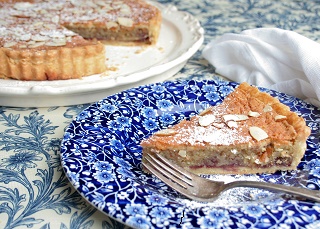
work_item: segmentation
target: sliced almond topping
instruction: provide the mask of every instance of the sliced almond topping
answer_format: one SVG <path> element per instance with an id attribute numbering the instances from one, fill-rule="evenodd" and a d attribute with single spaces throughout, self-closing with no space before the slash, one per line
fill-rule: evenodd
<path id="1" fill-rule="evenodd" d="M 275 118 L 276 122 L 277 121 L 285 120 L 287 117 L 283 115 L 276 115 Z"/>
<path id="2" fill-rule="evenodd" d="M 28 45 L 29 48 L 36 48 L 41 46 L 45 44 L 45 42 L 36 42 L 36 43 Z"/>
<path id="3" fill-rule="evenodd" d="M 34 22 L 33 25 L 33 26 L 38 27 L 43 26 L 44 22 L 36 21 L 38 22 Z"/>
<path id="4" fill-rule="evenodd" d="M 45 23 L 43 26 L 43 27 L 47 29 L 52 30 L 56 28 L 56 25 L 50 24 Z M 48 33 L 44 31 L 40 31 L 40 34 L 45 35 L 49 34 Z"/>
<path id="5" fill-rule="evenodd" d="M 76 36 L 77 34 L 70 30 L 65 30 L 64 29 L 63 34 L 68 37 Z"/>
<path id="6" fill-rule="evenodd" d="M 200 116 L 199 119 L 199 125 L 204 127 L 208 126 L 212 123 L 215 122 L 216 119 L 214 115 L 207 115 L 203 116 Z"/>
<path id="7" fill-rule="evenodd" d="M 62 33 L 58 31 L 55 31 L 48 34 L 48 36 L 52 38 L 58 39 L 62 39 L 65 38 L 65 35 Z"/>
<path id="8" fill-rule="evenodd" d="M 94 8 L 98 7 L 97 6 L 94 2 L 90 1 L 87 1 L 85 2 L 86 6 Z"/>
<path id="9" fill-rule="evenodd" d="M 131 18 L 119 17 L 118 18 L 118 23 L 123 26 L 128 27 L 132 27 L 133 25 L 133 20 Z"/>
<path id="10" fill-rule="evenodd" d="M 55 47 L 62 46 L 66 45 L 66 40 L 54 40 L 56 41 L 47 42 L 46 44 L 47 46 L 51 46 Z"/>
<path id="11" fill-rule="evenodd" d="M 161 136 L 168 136 L 173 135 L 177 133 L 175 130 L 171 129 L 165 129 L 161 130 L 155 133 L 154 135 Z"/>
<path id="12" fill-rule="evenodd" d="M 233 121 L 228 121 L 227 124 L 229 128 L 237 128 L 238 126 L 237 122 Z"/>
<path id="13" fill-rule="evenodd" d="M 270 112 L 274 109 L 269 105 L 266 105 L 263 110 L 265 112 Z"/>
<path id="14" fill-rule="evenodd" d="M 3 46 L 4 48 L 8 48 L 12 47 L 18 43 L 16 42 L 12 42 L 14 41 L 10 42 L 6 42 Z"/>
<path id="15" fill-rule="evenodd" d="M 231 120 L 234 120 L 238 118 L 234 115 L 230 114 L 228 115 L 224 115 L 223 118 L 224 121 L 227 122 Z"/>
<path id="16" fill-rule="evenodd" d="M 77 0 L 70 0 L 71 4 L 75 6 L 81 6 L 81 2 Z"/>
<path id="17" fill-rule="evenodd" d="M 121 4 L 120 13 L 121 13 L 125 15 L 130 15 L 131 14 L 131 10 L 129 6 L 127 4 L 123 4 L 122 6 Z"/>
<path id="18" fill-rule="evenodd" d="M 37 35 L 33 35 L 31 38 L 31 40 L 36 41 L 40 41 L 38 42 L 43 41 L 48 41 L 50 38 L 49 37 L 38 34 Z"/>
<path id="19" fill-rule="evenodd" d="M 202 116 L 206 114 L 210 111 L 211 111 L 211 107 L 208 108 L 199 113 L 199 116 Z"/>
<path id="20" fill-rule="evenodd" d="M 248 116 L 253 117 L 259 117 L 260 115 L 260 113 L 251 111 L 249 111 L 248 114 Z"/>
<path id="21" fill-rule="evenodd" d="M 240 121 L 247 120 L 248 118 L 248 116 L 247 115 L 237 114 L 239 115 L 235 114 L 226 114 L 228 115 L 223 115 L 223 119 L 225 122 L 232 121 Z"/>
<path id="22" fill-rule="evenodd" d="M 262 129 L 260 127 L 252 126 L 254 127 L 250 127 L 249 130 L 251 136 L 258 141 L 268 138 L 268 134 Z"/>
<path id="23" fill-rule="evenodd" d="M 13 8 L 17 10 L 25 10 L 29 8 L 32 8 L 33 6 L 34 5 L 28 2 L 19 2 L 15 4 L 14 4 Z"/>
<path id="24" fill-rule="evenodd" d="M 96 1 L 96 4 L 100 6 L 110 6 L 110 4 L 109 3 L 102 0 L 98 0 L 100 1 Z"/>
<path id="25" fill-rule="evenodd" d="M 27 41 L 31 39 L 31 34 L 29 33 L 27 34 L 22 35 L 18 38 L 22 41 Z"/>
<path id="26" fill-rule="evenodd" d="M 234 120 L 237 121 L 241 121 L 249 119 L 248 118 L 248 116 L 247 115 L 239 114 L 240 115 L 236 115 L 238 119 L 239 120 Z"/>
<path id="27" fill-rule="evenodd" d="M 212 123 L 212 125 L 220 129 L 224 127 L 226 125 L 223 123 L 214 123 L 216 122 Z"/>

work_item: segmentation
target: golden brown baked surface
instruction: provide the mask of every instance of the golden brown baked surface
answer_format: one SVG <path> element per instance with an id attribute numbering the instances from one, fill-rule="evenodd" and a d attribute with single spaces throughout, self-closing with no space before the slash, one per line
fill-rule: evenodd
<path id="1" fill-rule="evenodd" d="M 148 4 L 142 0 L 114 0 L 110 1 L 92 0 L 47 0 L 43 1 L 37 0 L 22 1 L 14 0 L 0 0 L 0 78 L 5 79 L 32 80 L 57 80 L 71 79 L 104 72 L 106 68 L 106 60 L 104 43 L 118 45 L 139 45 L 144 44 L 151 45 L 156 43 L 159 33 L 161 21 L 161 13 L 157 8 Z"/>
<path id="2" fill-rule="evenodd" d="M 143 154 L 149 153 L 154 154 L 159 153 L 174 161 L 178 164 L 196 173 L 211 174 L 240 174 L 261 173 L 266 172 L 270 173 L 280 170 L 295 170 L 304 154 L 306 147 L 306 141 L 310 133 L 310 129 L 306 125 L 304 119 L 300 117 L 277 99 L 264 92 L 260 92 L 256 87 L 251 86 L 246 83 L 242 83 L 230 94 L 225 99 L 220 105 L 211 107 L 196 116 L 192 117 L 189 121 L 185 120 L 170 128 L 158 132 L 141 142 L 143 149 Z"/>

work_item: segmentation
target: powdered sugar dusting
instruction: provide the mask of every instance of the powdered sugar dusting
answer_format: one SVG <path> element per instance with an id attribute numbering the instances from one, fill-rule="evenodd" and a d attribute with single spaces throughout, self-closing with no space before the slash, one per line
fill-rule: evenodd
<path id="1" fill-rule="evenodd" d="M 199 126 L 192 126 L 187 128 L 182 131 L 178 129 L 175 130 L 180 132 L 173 136 L 167 140 L 174 142 L 178 144 L 188 143 L 191 145 L 203 144 L 208 143 L 212 145 L 228 145 L 238 143 L 244 143 L 253 140 L 251 136 L 242 132 L 241 128 L 230 128 L 226 126 L 223 128 L 212 125 L 207 127 Z"/>

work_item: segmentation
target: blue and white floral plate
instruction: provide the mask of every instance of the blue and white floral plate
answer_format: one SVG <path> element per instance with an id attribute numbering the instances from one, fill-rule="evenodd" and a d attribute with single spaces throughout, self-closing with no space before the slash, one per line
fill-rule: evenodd
<path id="1" fill-rule="evenodd" d="M 67 128 L 62 142 L 61 151 L 62 164 L 69 179 L 82 196 L 98 209 L 117 220 L 134 228 L 277 228 L 304 228 L 307 224 L 311 228 L 320 227 L 320 204 L 297 199 L 287 196 L 257 189 L 241 188 L 228 191 L 213 203 L 201 203 L 189 200 L 181 196 L 152 175 L 144 173 L 141 168 L 141 150 L 140 141 L 156 131 L 176 123 L 197 113 L 209 106 L 221 102 L 238 84 L 222 81 L 191 81 L 166 82 L 133 88 L 108 97 L 95 103 L 80 113 L 74 121 Z M 206 176 L 210 179 L 225 180 L 244 179 L 259 180 L 298 186 L 304 186 L 311 189 L 320 189 L 320 154 L 319 135 L 320 109 L 288 95 L 265 89 L 261 89 L 278 98 L 296 112 L 305 118 L 312 132 L 307 142 L 308 146 L 306 153 L 297 171 L 261 175 L 239 176 Z"/>

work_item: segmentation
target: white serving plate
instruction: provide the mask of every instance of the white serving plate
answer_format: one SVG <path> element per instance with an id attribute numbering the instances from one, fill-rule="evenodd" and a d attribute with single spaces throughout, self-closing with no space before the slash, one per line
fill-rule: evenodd
<path id="1" fill-rule="evenodd" d="M 152 2 L 161 9 L 163 19 L 158 43 L 152 47 L 138 47 L 106 46 L 108 66 L 116 67 L 116 70 L 100 74 L 84 77 L 80 79 L 49 81 L 28 81 L 6 80 L 0 80 L 0 105 L 4 106 L 27 107 L 34 107 L 61 106 L 88 103 L 93 102 L 120 91 L 140 85 L 164 81 L 172 76 L 180 70 L 191 56 L 199 49 L 203 42 L 203 35 L 204 31 L 198 20 L 188 13 L 179 10 L 175 7 L 171 5 L 164 5 Z"/>

